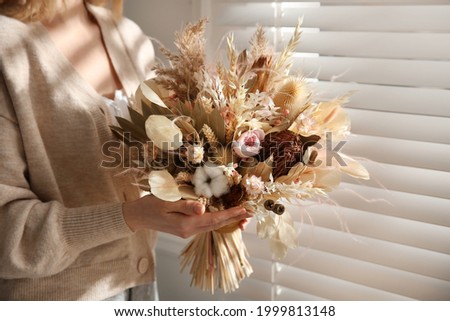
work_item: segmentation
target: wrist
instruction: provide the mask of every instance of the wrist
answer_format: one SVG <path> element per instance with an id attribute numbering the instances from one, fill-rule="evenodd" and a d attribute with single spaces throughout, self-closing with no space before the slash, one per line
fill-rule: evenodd
<path id="1" fill-rule="evenodd" d="M 127 224 L 131 231 L 135 232 L 140 229 L 140 223 L 139 216 L 140 210 L 139 210 L 137 205 L 137 201 L 132 201 L 134 202 L 124 202 L 122 205 L 122 211 L 124 220 L 126 224 Z"/>

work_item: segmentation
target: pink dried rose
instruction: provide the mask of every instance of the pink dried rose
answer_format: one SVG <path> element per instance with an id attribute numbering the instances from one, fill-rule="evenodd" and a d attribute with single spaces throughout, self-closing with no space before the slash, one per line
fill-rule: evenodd
<path id="1" fill-rule="evenodd" d="M 255 130 L 250 130 L 243 133 L 240 136 L 237 140 L 233 142 L 233 150 L 239 157 L 244 158 L 254 156 L 258 154 L 261 148 L 261 141 L 263 141 L 265 136 L 264 132 L 260 128 Z"/>

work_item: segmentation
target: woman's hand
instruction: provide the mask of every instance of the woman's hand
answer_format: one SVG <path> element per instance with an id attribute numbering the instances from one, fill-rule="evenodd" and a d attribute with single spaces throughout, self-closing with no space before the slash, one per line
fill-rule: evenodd
<path id="1" fill-rule="evenodd" d="M 151 229 L 176 235 L 183 238 L 187 238 L 191 236 L 199 233 L 218 229 L 224 226 L 238 222 L 251 217 L 242 207 L 236 207 L 225 210 L 212 213 L 205 211 L 204 205 L 199 202 L 190 200 L 182 200 L 174 202 L 169 202 L 161 200 L 153 196 L 146 196 L 142 198 L 132 202 L 123 203 L 123 212 L 124 218 L 129 227 L 134 231 L 142 229 Z"/>

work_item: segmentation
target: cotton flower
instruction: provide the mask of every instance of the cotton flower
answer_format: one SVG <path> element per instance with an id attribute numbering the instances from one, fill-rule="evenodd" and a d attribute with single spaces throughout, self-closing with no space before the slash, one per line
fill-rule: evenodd
<path id="1" fill-rule="evenodd" d="M 251 197 L 255 197 L 262 193 L 265 189 L 265 185 L 261 178 L 254 175 L 253 175 L 245 180 L 245 185 L 246 191 Z"/>
<path id="2" fill-rule="evenodd" d="M 194 191 L 197 195 L 209 198 L 213 196 L 219 197 L 229 192 L 228 178 L 224 174 L 223 168 L 216 165 L 210 162 L 206 162 L 204 166 L 197 168 L 192 178 L 192 182 L 195 187 Z"/>
<path id="3" fill-rule="evenodd" d="M 255 130 L 250 130 L 242 134 L 237 140 L 233 142 L 233 151 L 240 157 L 245 158 L 256 155 L 258 154 L 261 148 L 261 142 L 265 136 L 264 132 L 260 128 Z"/>
<path id="4" fill-rule="evenodd" d="M 194 145 L 190 145 L 187 149 L 187 158 L 190 163 L 194 164 L 198 164 L 202 162 L 204 155 L 204 150 L 202 146 Z"/>

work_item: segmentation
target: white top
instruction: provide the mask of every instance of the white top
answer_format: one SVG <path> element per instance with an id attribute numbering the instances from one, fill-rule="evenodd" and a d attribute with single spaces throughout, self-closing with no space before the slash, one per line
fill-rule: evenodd
<path id="1" fill-rule="evenodd" d="M 116 90 L 114 100 L 105 97 L 105 101 L 107 106 L 108 106 L 109 112 L 111 116 L 111 121 L 112 125 L 119 126 L 116 117 L 121 117 L 131 121 L 130 112 L 129 114 L 128 105 L 128 98 L 123 91 L 124 90 Z"/>

